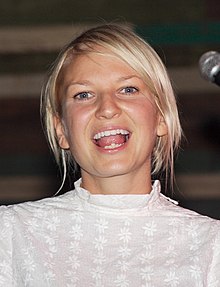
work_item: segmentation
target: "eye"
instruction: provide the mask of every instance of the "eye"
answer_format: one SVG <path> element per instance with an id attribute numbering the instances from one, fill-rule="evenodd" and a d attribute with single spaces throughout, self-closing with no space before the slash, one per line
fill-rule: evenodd
<path id="1" fill-rule="evenodd" d="M 79 92 L 81 93 L 76 93 L 78 94 L 74 95 L 74 99 L 81 101 L 81 100 L 84 101 L 82 100 L 87 100 L 93 97 L 93 95 L 89 92 Z"/>
<path id="2" fill-rule="evenodd" d="M 132 86 L 128 86 L 130 87 L 126 87 L 121 90 L 122 93 L 127 94 L 133 94 L 139 91 L 138 90 L 138 89 Z"/>

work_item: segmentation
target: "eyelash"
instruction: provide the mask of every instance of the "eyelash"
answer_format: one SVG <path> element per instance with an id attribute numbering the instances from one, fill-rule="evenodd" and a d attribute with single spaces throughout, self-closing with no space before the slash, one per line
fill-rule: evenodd
<path id="1" fill-rule="evenodd" d="M 80 101 L 80 100 L 85 101 L 91 98 L 92 96 L 93 95 L 89 92 L 79 92 L 81 93 L 77 93 L 77 94 L 73 96 L 73 98 Z M 85 96 L 86 94 L 86 98 Z M 82 96 L 84 97 L 81 97 Z"/>
<path id="2" fill-rule="evenodd" d="M 128 94 L 133 94 L 139 91 L 139 89 L 133 86 L 129 86 L 124 88 L 120 91 L 127 90 L 125 89 L 129 90 L 128 89 L 131 91 L 127 91 L 126 93 L 126 91 L 123 93 Z"/>
<path id="3" fill-rule="evenodd" d="M 73 98 L 80 101 L 84 101 L 88 100 L 94 96 L 89 92 L 84 91 L 84 92 L 77 93 L 77 94 L 73 96 Z M 120 93 L 128 95 L 130 94 L 134 94 L 138 92 L 139 90 L 139 89 L 133 86 L 128 86 L 126 87 L 121 89 L 120 92 Z"/>

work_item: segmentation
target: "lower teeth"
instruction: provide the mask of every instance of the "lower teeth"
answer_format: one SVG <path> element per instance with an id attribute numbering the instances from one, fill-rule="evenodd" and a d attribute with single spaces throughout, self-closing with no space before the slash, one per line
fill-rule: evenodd
<path id="1" fill-rule="evenodd" d="M 113 149 L 121 146 L 124 144 L 118 144 L 112 143 L 111 145 L 103 147 L 105 148 L 103 149 Z"/>

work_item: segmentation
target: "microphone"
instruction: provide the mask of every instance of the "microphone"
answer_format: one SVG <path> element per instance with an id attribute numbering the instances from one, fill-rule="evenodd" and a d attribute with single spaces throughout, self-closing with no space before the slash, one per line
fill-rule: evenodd
<path id="1" fill-rule="evenodd" d="M 205 53 L 200 57 L 199 63 L 200 73 L 203 78 L 208 81 L 214 83 L 219 86 L 220 86 L 220 55 L 218 52 L 214 51 L 210 51 Z"/>

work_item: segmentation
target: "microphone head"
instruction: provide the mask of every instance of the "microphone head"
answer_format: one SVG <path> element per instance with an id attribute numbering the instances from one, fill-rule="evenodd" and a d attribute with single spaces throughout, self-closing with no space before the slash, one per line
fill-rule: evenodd
<path id="1" fill-rule="evenodd" d="M 211 82 L 215 82 L 215 77 L 220 71 L 220 55 L 218 52 L 214 51 L 209 51 L 202 55 L 199 61 L 199 65 L 201 76 L 205 79 Z"/>

